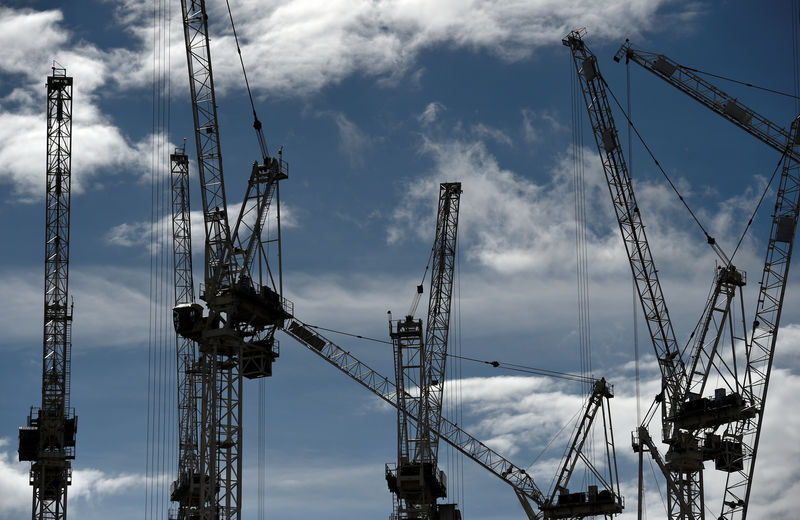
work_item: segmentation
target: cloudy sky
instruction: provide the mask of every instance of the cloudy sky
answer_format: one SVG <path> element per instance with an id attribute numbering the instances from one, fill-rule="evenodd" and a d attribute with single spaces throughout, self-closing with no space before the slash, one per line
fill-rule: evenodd
<path id="1" fill-rule="evenodd" d="M 727 252 L 733 249 L 779 158 L 779 154 L 632 64 L 628 91 L 625 66 L 610 59 L 627 36 L 641 49 L 661 52 L 688 66 L 785 92 L 797 93 L 797 2 L 623 0 L 589 1 L 241 0 L 231 3 L 253 93 L 271 151 L 283 146 L 291 177 L 280 187 L 284 211 L 284 285 L 299 317 L 310 324 L 386 340 L 386 310 L 405 314 L 422 273 L 433 238 L 438 182 L 463 183 L 453 345 L 464 356 L 569 372 L 580 372 L 573 135 L 582 133 L 589 305 L 593 375 L 615 384 L 614 427 L 627 519 L 635 518 L 635 461 L 628 434 L 636 425 L 634 318 L 630 275 L 582 103 L 573 113 L 571 57 L 560 38 L 581 26 L 608 82 L 623 105 L 630 95 L 634 123 L 695 212 Z M 152 468 L 152 382 L 170 332 L 164 297 L 164 239 L 158 204 L 166 154 L 189 137 L 187 153 L 194 155 L 179 2 L 122 0 L 8 1 L 0 3 L 0 217 L 6 224 L 5 253 L 0 261 L 0 353 L 0 519 L 20 518 L 30 510 L 29 464 L 17 463 L 17 429 L 40 398 L 45 166 L 45 80 L 55 59 L 75 81 L 70 289 L 74 300 L 72 403 L 80 419 L 69 514 L 81 519 L 167 517 L 160 485 L 172 479 L 172 464 Z M 369 393 L 284 335 L 272 379 L 245 382 L 245 515 L 258 514 L 258 395 L 265 392 L 266 516 L 289 520 L 323 514 L 330 519 L 388 517 L 392 502 L 383 478 L 384 464 L 395 460 L 395 413 Z M 547 491 L 582 403 L 581 386 L 451 359 L 453 386 L 445 414 L 530 473 Z M 680 344 L 686 342 L 702 310 L 718 260 L 641 145 L 634 142 L 632 161 L 638 199 Z M 793 404 L 800 389 L 800 289 L 796 272 L 790 276 L 751 506 L 753 518 L 793 519 L 800 504 L 800 419 Z M 258 155 L 251 114 L 224 2 L 208 1 L 228 202 L 235 208 L 243 196 L 250 164 Z M 443 467 L 465 518 L 505 520 L 524 516 L 511 488 L 472 462 L 443 449 Z M 744 313 L 752 317 L 774 190 L 770 190 L 735 263 L 749 274 Z M 790 98 L 714 79 L 724 89 L 778 124 L 788 127 L 799 106 Z M 329 335 L 386 376 L 394 373 L 388 344 Z M 642 405 L 648 407 L 660 384 L 642 318 L 638 318 Z M 662 483 L 647 466 L 647 518 L 663 518 Z M 717 513 L 724 474 L 706 471 L 707 506 Z M 195 267 L 202 273 L 202 226 L 194 212 Z M 193 201 L 200 201 L 193 161 Z"/>

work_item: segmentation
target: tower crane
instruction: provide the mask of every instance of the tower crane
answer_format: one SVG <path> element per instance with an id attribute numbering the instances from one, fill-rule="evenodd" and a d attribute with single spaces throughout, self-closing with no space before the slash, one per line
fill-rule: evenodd
<path id="1" fill-rule="evenodd" d="M 47 79 L 47 143 L 44 326 L 41 407 L 31 409 L 26 426 L 19 429 L 19 460 L 32 462 L 29 481 L 33 488 L 32 519 L 37 520 L 65 520 L 67 516 L 67 491 L 72 479 L 71 462 L 75 457 L 77 417 L 70 405 L 71 339 L 73 310 L 68 298 L 70 221 L 72 119 L 73 78 L 66 75 L 66 69 L 53 65 L 51 75 Z"/>
<path id="2" fill-rule="evenodd" d="M 439 198 L 435 239 L 432 251 L 432 269 L 427 322 L 423 340 L 422 322 L 413 318 L 413 310 L 406 318 L 390 323 L 390 334 L 393 344 L 397 391 L 398 434 L 397 465 L 386 467 L 386 477 L 390 490 L 394 496 L 393 520 L 418 519 L 425 520 L 461 518 L 454 504 L 437 504 L 437 499 L 446 496 L 446 475 L 438 467 L 438 432 L 441 419 L 442 398 L 450 321 L 450 312 L 454 270 L 461 183 L 441 183 Z M 418 421 L 409 420 L 407 412 L 411 407 L 419 410 Z"/>
<path id="3" fill-rule="evenodd" d="M 752 334 L 747 342 L 746 324 L 742 323 L 741 335 L 736 337 L 731 323 L 732 367 L 718 352 L 719 343 L 730 314 L 732 297 L 746 282 L 744 273 L 739 272 L 711 237 L 706 237 L 725 264 L 718 269 L 713 290 L 701 320 L 700 333 L 691 348 L 688 371 L 684 365 L 673 380 L 661 371 L 665 387 L 673 381 L 674 392 L 661 395 L 665 442 L 669 444 L 666 463 L 662 463 L 645 427 L 648 418 L 634 437 L 634 450 L 650 452 L 667 477 L 669 519 L 704 519 L 703 461 L 714 460 L 716 469 L 729 473 L 720 519 L 745 518 L 761 421 L 798 213 L 798 155 L 797 118 L 789 131 L 782 129 L 703 80 L 662 56 L 649 55 L 645 58 L 625 44 L 614 58 L 641 59 L 641 64 L 710 108 L 783 153 L 783 166 Z M 596 58 L 586 48 L 578 30 L 564 38 L 564 44 L 570 46 L 606 174 L 629 179 L 605 91 L 606 85 L 597 67 Z M 734 393 L 727 395 L 725 388 L 716 390 L 714 398 L 701 397 L 712 369 L 719 371 Z M 745 369 L 742 377 L 736 373 L 735 340 L 745 341 Z M 618 210 L 618 219 L 627 246 L 626 225 Z M 658 355 L 658 342 L 651 327 L 650 332 Z M 640 289 L 640 296 L 648 322 L 647 306 Z M 628 247 L 632 268 L 636 260 Z M 720 435 L 714 433 L 723 426 L 726 430 Z"/>
<path id="4" fill-rule="evenodd" d="M 743 396 L 737 396 L 738 405 L 746 407 L 748 412 L 726 417 L 732 420 L 721 440 L 714 439 L 720 447 L 716 466 L 728 473 L 720 518 L 727 520 L 746 518 L 771 369 L 785 292 L 800 204 L 800 116 L 795 118 L 787 130 L 741 103 L 688 68 L 663 55 L 634 49 L 627 40 L 615 55 L 615 61 L 620 61 L 623 56 L 644 68 L 782 154 L 781 165 L 782 170 L 775 203 L 755 314 L 749 339 L 746 343 L 745 370 L 738 383 L 743 390 Z M 700 391 L 689 395 L 704 408 L 721 408 L 715 402 L 702 397 L 702 385 Z"/>
<path id="5" fill-rule="evenodd" d="M 571 51 L 604 172 L 648 329 L 659 365 L 662 381 L 661 403 L 663 441 L 670 445 L 671 456 L 681 468 L 672 478 L 674 486 L 668 486 L 668 510 L 671 518 L 692 519 L 703 517 L 703 492 L 702 471 L 685 471 L 682 454 L 686 452 L 685 437 L 676 432 L 672 418 L 680 402 L 683 390 L 686 386 L 686 375 L 684 361 L 677 343 L 644 227 L 631 180 L 621 148 L 606 90 L 606 86 L 598 67 L 596 57 L 583 42 L 583 31 L 577 30 L 569 33 L 562 41 Z M 675 496 L 678 491 L 683 497 Z"/>
<path id="6" fill-rule="evenodd" d="M 261 159 L 253 164 L 246 193 L 232 232 L 229 224 L 213 75 L 208 35 L 208 18 L 205 0 L 182 0 L 181 3 L 200 183 L 205 235 L 204 283 L 199 294 L 208 311 L 204 316 L 203 306 L 196 302 L 178 304 L 172 309 L 176 332 L 185 338 L 196 341 L 204 364 L 201 378 L 199 479 L 189 496 L 197 496 L 199 519 L 216 519 L 239 520 L 241 512 L 241 451 L 242 377 L 257 378 L 271 376 L 273 363 L 280 353 L 274 333 L 292 313 L 290 304 L 280 293 L 280 264 L 276 274 L 270 267 L 261 236 L 279 181 L 288 178 L 288 168 L 279 152 L 277 158 L 269 155 L 263 136 L 261 122 L 255 116 L 254 125 L 261 150 Z M 280 234 L 278 230 L 277 251 L 280 256 Z"/>

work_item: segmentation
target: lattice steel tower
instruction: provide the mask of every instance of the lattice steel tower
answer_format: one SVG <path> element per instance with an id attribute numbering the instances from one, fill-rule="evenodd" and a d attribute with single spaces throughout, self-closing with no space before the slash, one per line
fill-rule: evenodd
<path id="1" fill-rule="evenodd" d="M 47 142 L 44 328 L 41 407 L 31 409 L 26 426 L 19 429 L 19 461 L 31 461 L 30 482 L 33 488 L 32 519 L 61 520 L 67 518 L 67 488 L 71 483 L 71 461 L 75 456 L 77 419 L 70 405 L 70 369 L 72 308 L 68 301 L 68 278 L 71 168 L 72 104 L 73 77 L 66 76 L 66 69 L 54 67 L 47 83 Z"/>

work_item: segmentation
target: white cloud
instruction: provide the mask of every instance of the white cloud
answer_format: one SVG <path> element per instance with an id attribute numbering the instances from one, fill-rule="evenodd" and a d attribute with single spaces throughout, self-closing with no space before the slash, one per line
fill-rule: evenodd
<path id="1" fill-rule="evenodd" d="M 148 327 L 147 309 L 149 309 L 149 298 L 147 294 L 148 274 L 135 269 L 112 268 L 95 266 L 81 269 L 70 269 L 70 296 L 75 299 L 73 340 L 76 344 L 100 346 L 104 348 L 111 346 L 127 346 L 146 343 Z M 15 294 L 14 300 L 5 299 L 0 305 L 0 323 L 7 331 L 4 347 L 13 348 L 41 341 L 43 312 L 42 308 L 43 274 L 37 270 L 4 270 L 0 275 L 0 283 L 4 294 Z"/>
<path id="2" fill-rule="evenodd" d="M 565 132 L 566 128 L 552 112 L 547 110 L 541 111 L 536 111 L 529 109 L 523 109 L 521 113 L 522 115 L 522 132 L 524 141 L 529 144 L 535 144 L 540 140 L 542 131 L 549 132 Z"/>
<path id="3" fill-rule="evenodd" d="M 19 518 L 30 512 L 32 491 L 28 481 L 29 463 L 18 462 L 16 451 L 12 451 L 11 440 L 0 437 L 0 518 L 4 519 Z"/>
<path id="4" fill-rule="evenodd" d="M 265 66 L 251 68 L 251 83 L 268 91 L 288 94 L 311 93 L 358 72 L 380 78 L 397 78 L 412 68 L 418 55 L 426 50 L 442 46 L 489 52 L 505 60 L 517 60 L 528 56 L 540 46 L 559 44 L 562 37 L 577 24 L 587 25 L 594 39 L 619 38 L 632 26 L 644 30 L 653 28 L 654 15 L 664 2 L 657 0 L 642 2 L 619 1 L 606 2 L 590 10 L 577 0 L 567 2 L 551 0 L 521 3 L 500 2 L 492 0 L 425 2 L 418 0 L 387 0 L 376 2 L 361 0 L 320 1 L 316 0 L 288 0 L 267 3 L 250 1 L 234 7 L 234 18 L 240 22 L 238 28 L 246 63 L 258 55 Z M 230 29 L 214 28 L 225 32 L 215 36 L 213 53 L 235 56 Z M 227 59 L 215 69 L 227 77 L 237 72 L 238 63 Z M 222 20 L 225 15 L 219 8 L 210 15 L 214 20 Z"/>
<path id="5" fill-rule="evenodd" d="M 354 122 L 347 118 L 345 114 L 340 112 L 323 112 L 318 115 L 331 117 L 337 126 L 339 133 L 339 148 L 342 154 L 348 158 L 349 162 L 352 167 L 362 167 L 365 163 L 364 155 L 374 141 L 373 137 L 369 136 L 360 129 Z"/>
<path id="6" fill-rule="evenodd" d="M 112 504 L 103 500 L 123 495 L 142 494 L 146 481 L 143 475 L 125 474 L 112 475 L 101 470 L 89 468 L 85 469 L 73 468 L 73 481 L 68 490 L 71 511 L 79 516 L 88 511 L 94 509 L 99 505 L 106 510 Z M 17 462 L 17 455 L 9 439 L 0 438 L 0 519 L 9 520 L 23 517 L 30 514 L 33 487 L 29 485 L 30 462 Z"/>
<path id="7" fill-rule="evenodd" d="M 445 111 L 446 107 L 441 103 L 435 100 L 427 105 L 422 113 L 417 116 L 417 120 L 419 121 L 420 125 L 424 127 L 433 124 L 438 118 L 441 112 Z"/>
<path id="8" fill-rule="evenodd" d="M 540 46 L 557 44 L 563 35 L 579 21 L 591 28 L 593 39 L 619 38 L 627 27 L 649 28 L 664 0 L 607 2 L 588 12 L 579 0 L 512 3 L 485 0 L 426 2 L 415 0 L 386 0 L 374 3 L 363 0 L 293 0 L 264 3 L 250 0 L 234 7 L 245 62 L 250 64 L 250 82 L 257 93 L 291 96 L 309 95 L 358 72 L 391 82 L 406 75 L 422 51 L 442 46 L 489 52 L 509 61 L 527 57 Z M 117 27 L 132 37 L 133 44 L 127 48 L 102 49 L 91 42 L 80 40 L 65 26 L 65 11 L 1 8 L 0 46 L 8 50 L 0 60 L 0 69 L 24 84 L 8 94 L 0 107 L 0 165 L 0 181 L 11 183 L 15 197 L 27 200 L 41 198 L 44 168 L 28 158 L 44 156 L 44 110 L 41 83 L 54 56 L 75 79 L 73 169 L 75 194 L 98 181 L 99 174 L 130 174 L 141 177 L 149 170 L 151 137 L 145 137 L 134 143 L 99 106 L 133 90 L 150 100 L 150 87 L 156 65 L 175 78 L 185 77 L 182 31 L 154 35 L 152 10 L 140 2 L 120 1 L 115 10 Z M 241 82 L 241 73 L 224 5 L 210 7 L 212 57 L 220 96 Z M 336 118 L 342 137 L 342 148 L 353 159 L 369 140 L 346 119 Z M 180 10 L 171 9 L 171 28 L 181 27 Z M 175 81 L 176 93 L 186 90 L 186 81 Z M 509 138 L 495 131 L 492 137 L 507 144 Z M 170 71 L 162 61 L 168 55 Z M 37 34 L 35 40 L 24 35 Z"/>
<path id="9" fill-rule="evenodd" d="M 482 123 L 474 124 L 471 129 L 473 134 L 477 139 L 482 140 L 488 139 L 507 146 L 512 146 L 513 144 L 511 137 L 501 130 L 496 128 L 491 127 Z"/>

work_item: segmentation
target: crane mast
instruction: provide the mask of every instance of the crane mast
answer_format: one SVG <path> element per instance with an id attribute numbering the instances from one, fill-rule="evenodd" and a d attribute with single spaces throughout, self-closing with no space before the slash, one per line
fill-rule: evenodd
<path id="1" fill-rule="evenodd" d="M 600 74 L 596 57 L 584 43 L 581 31 L 572 31 L 561 42 L 570 48 L 613 204 L 648 329 L 662 375 L 662 392 L 660 396 L 662 408 L 662 433 L 664 442 L 671 444 L 666 463 L 675 474 L 672 481 L 681 484 L 668 488 L 668 507 L 670 518 L 693 519 L 703 518 L 703 490 L 702 474 L 693 458 L 695 451 L 692 440 L 676 430 L 673 419 L 686 386 L 686 370 L 676 339 L 645 232 L 639 208 L 635 198 L 632 182 L 622 151 L 607 94 L 604 80 Z M 684 497 L 675 496 L 675 490 L 680 490 Z"/>
<path id="2" fill-rule="evenodd" d="M 32 462 L 29 481 L 33 488 L 32 519 L 37 520 L 65 520 L 67 516 L 67 490 L 72 478 L 71 462 L 75 457 L 77 418 L 70 404 L 70 382 L 72 307 L 68 300 L 70 219 L 73 78 L 66 75 L 66 69 L 53 66 L 52 75 L 47 78 L 47 138 L 46 213 L 43 354 L 41 408 L 31 410 L 26 426 L 19 429 L 19 460 Z"/>
<path id="3" fill-rule="evenodd" d="M 424 334 L 421 320 L 416 320 L 410 315 L 389 325 L 394 351 L 397 408 L 398 442 L 396 466 L 386 465 L 387 484 L 394 497 L 393 520 L 432 519 L 448 515 L 454 519 L 457 514 L 454 504 L 437 504 L 437 499 L 446 496 L 446 476 L 438 467 L 438 426 L 441 419 L 442 396 L 450 321 L 450 311 L 455 259 L 461 183 L 441 183 L 438 203 L 436 232 L 432 254 L 432 268 L 427 325 Z M 418 409 L 418 418 L 413 420 L 409 418 L 408 409 Z"/>
<path id="4" fill-rule="evenodd" d="M 202 390 L 203 370 L 207 360 L 198 356 L 197 341 L 176 334 L 176 352 L 178 412 L 178 475 L 171 487 L 171 500 L 178 503 L 178 510 L 169 514 L 172 520 L 191 520 L 200 516 L 202 510 L 210 505 L 200 503 L 201 459 L 199 436 L 199 407 Z M 171 166 L 172 222 L 175 305 L 191 304 L 195 301 L 193 284 L 189 179 L 189 160 L 183 149 L 177 149 L 170 156 Z M 199 314 L 203 311 L 196 309 Z"/>
<path id="5" fill-rule="evenodd" d="M 272 374 L 272 364 L 279 355 L 279 346 L 274 337 L 275 332 L 291 314 L 290 305 L 278 292 L 273 274 L 269 267 L 261 235 L 279 181 L 288 177 L 288 168 L 281 158 L 268 158 L 259 120 L 254 124 L 259 140 L 263 162 L 254 164 L 248 185 L 248 189 L 232 234 L 228 217 L 213 75 L 208 34 L 208 19 L 205 0 L 182 0 L 181 3 L 205 230 L 204 284 L 199 297 L 205 301 L 209 313 L 205 316 L 199 303 L 180 303 L 173 308 L 173 316 L 176 332 L 185 338 L 197 341 L 202 363 L 200 419 L 200 455 L 198 500 L 201 520 L 238 520 L 241 514 L 242 438 L 242 377 L 253 378 L 267 377 Z"/>
<path id="6" fill-rule="evenodd" d="M 746 518 L 770 375 L 788 275 L 800 203 L 800 135 L 798 128 L 800 117 L 795 118 L 788 130 L 741 103 L 697 74 L 664 55 L 634 49 L 627 40 L 614 57 L 617 62 L 623 57 L 639 65 L 755 137 L 782 154 L 781 166 L 782 170 L 774 208 L 754 320 L 749 341 L 745 341 L 745 369 L 741 380 L 735 381 L 745 395 L 739 397 L 742 411 L 735 416 L 721 438 L 711 438 L 718 445 L 716 467 L 728 473 L 720 518 L 730 520 Z M 708 377 L 701 369 L 696 371 L 702 377 Z"/>

